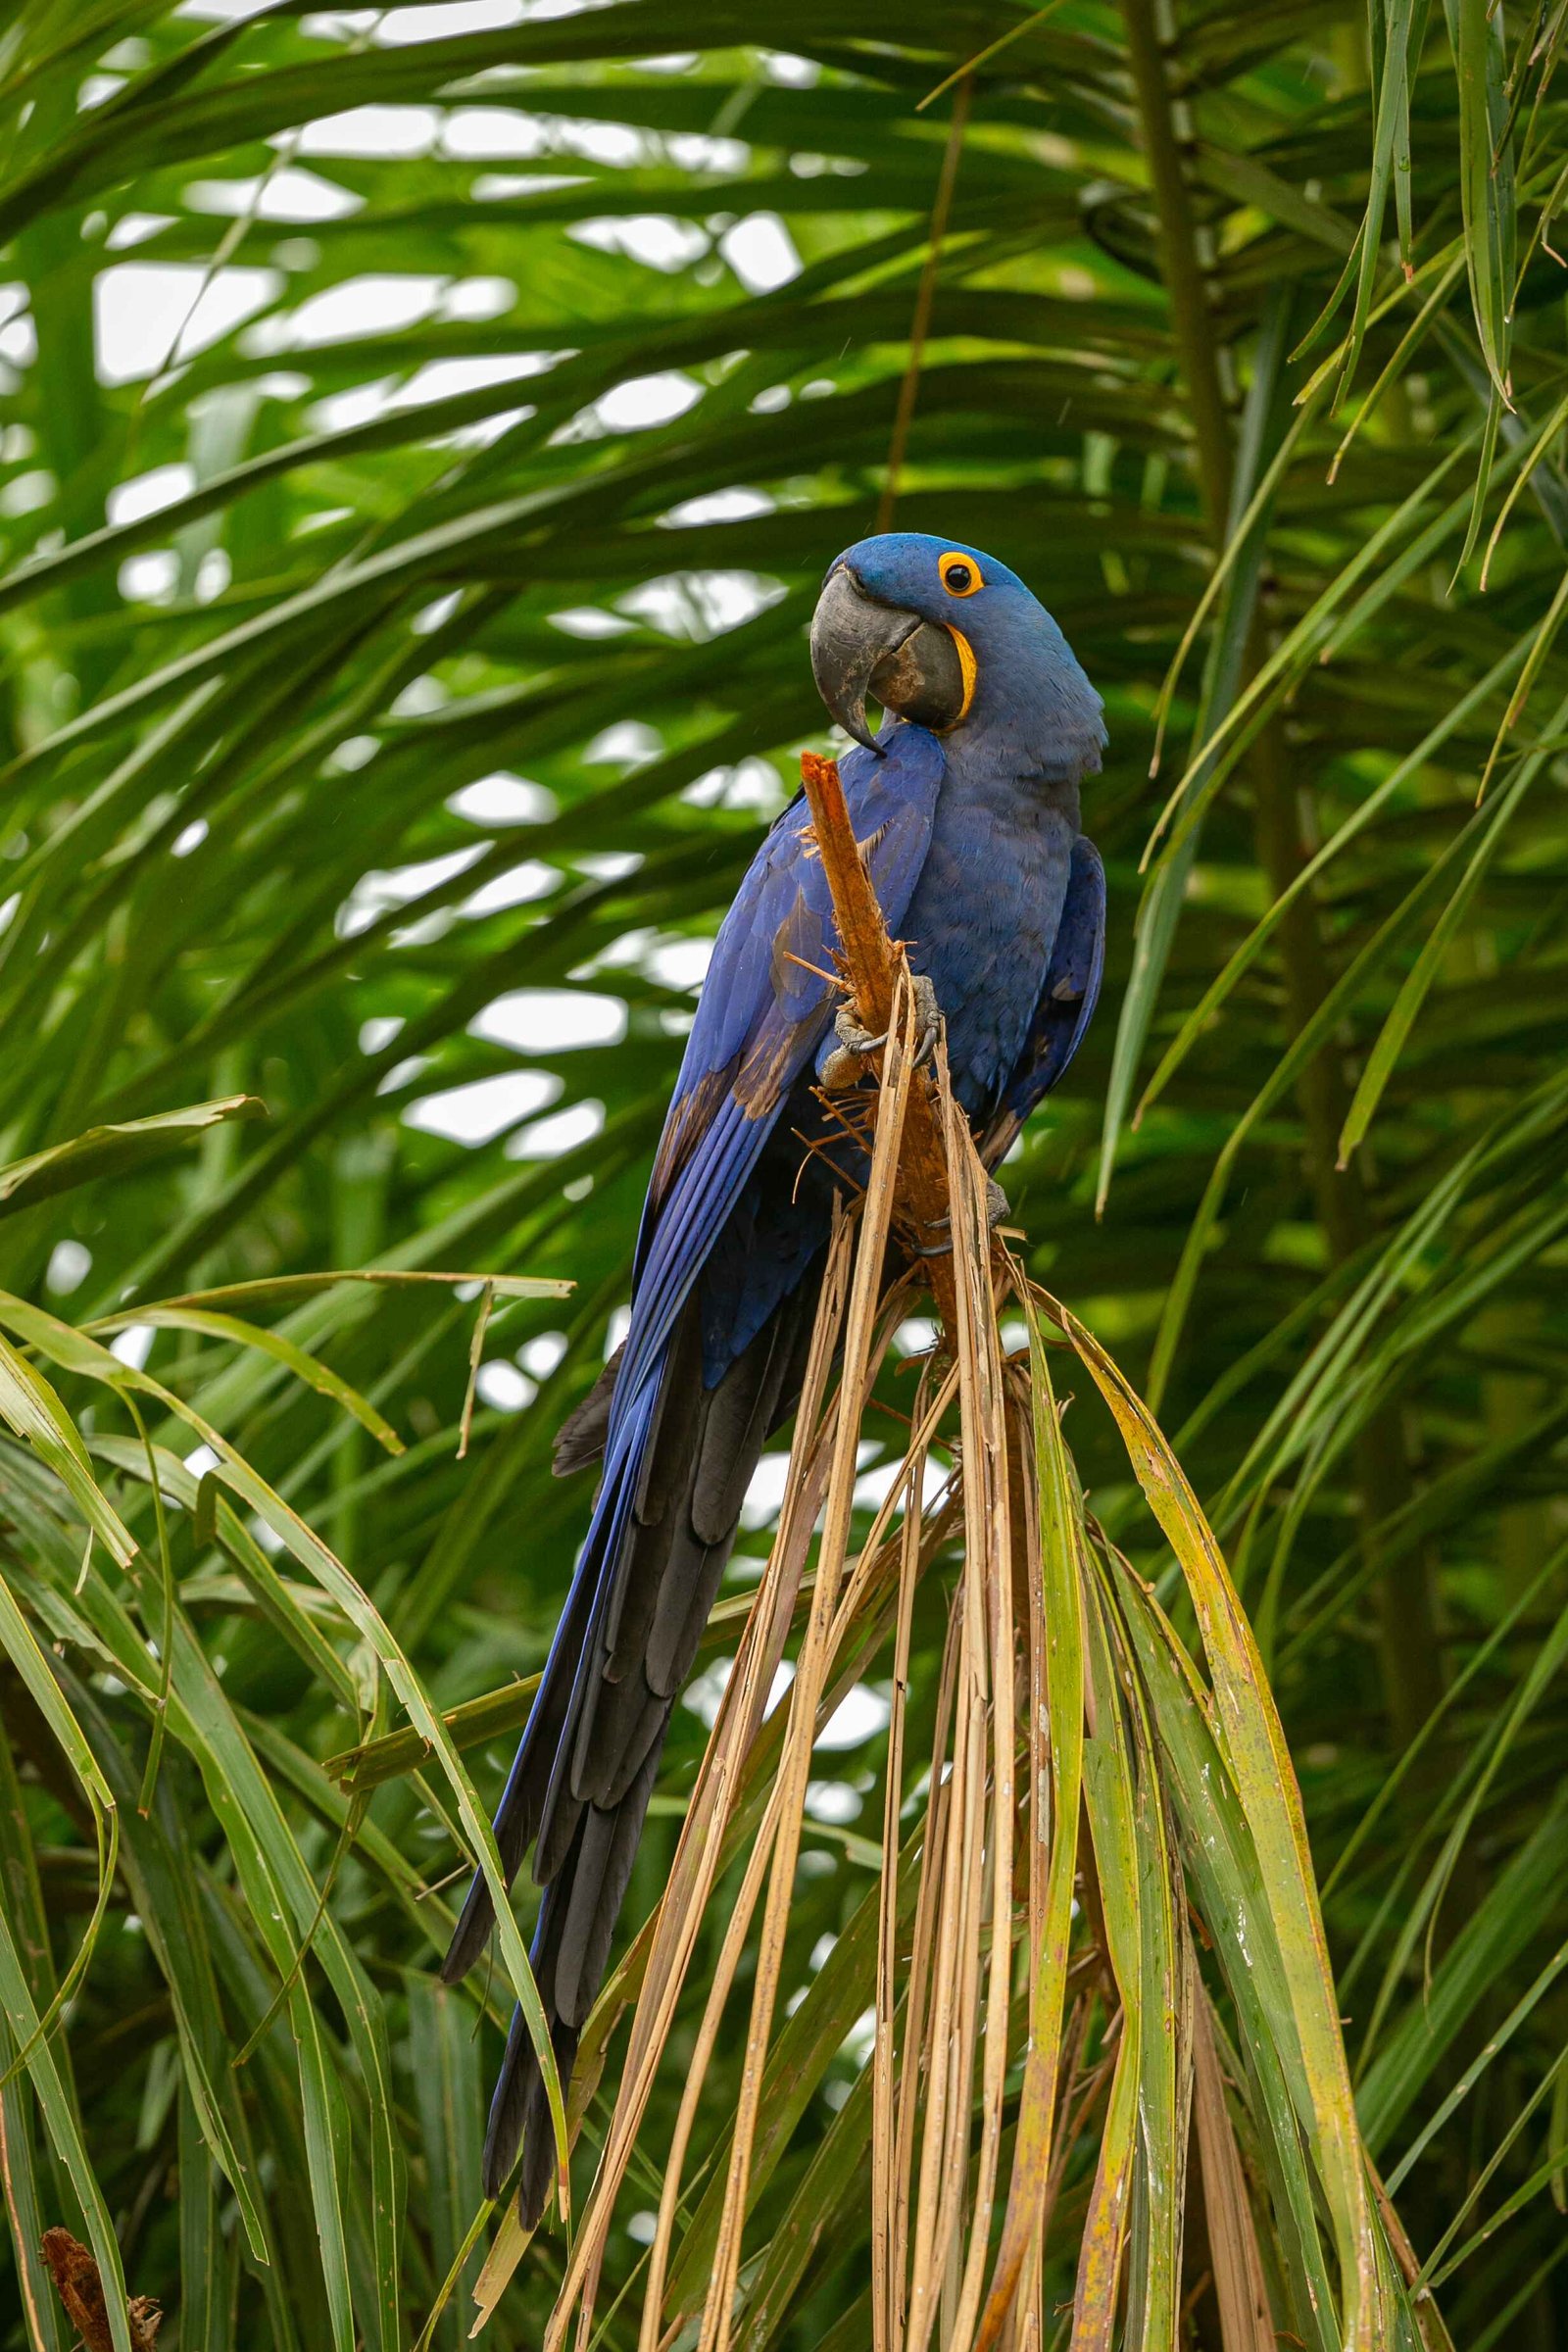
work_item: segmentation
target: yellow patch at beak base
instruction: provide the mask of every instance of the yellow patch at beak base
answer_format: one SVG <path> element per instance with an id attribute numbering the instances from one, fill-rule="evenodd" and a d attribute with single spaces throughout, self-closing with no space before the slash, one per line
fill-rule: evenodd
<path id="1" fill-rule="evenodd" d="M 966 718 L 972 703 L 977 677 L 978 665 L 972 649 L 964 634 L 951 623 L 944 623 L 955 643 L 958 656 L 963 684 L 963 699 L 956 717 L 942 732 L 949 731 Z"/>

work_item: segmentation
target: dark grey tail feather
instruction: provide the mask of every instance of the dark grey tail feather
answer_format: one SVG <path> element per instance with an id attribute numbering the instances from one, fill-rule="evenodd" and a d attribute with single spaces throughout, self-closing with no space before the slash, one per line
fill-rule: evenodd
<path id="1" fill-rule="evenodd" d="M 554 1442 L 553 1470 L 556 1477 L 566 1477 L 602 1458 L 606 1446 L 612 1405 L 625 1348 L 624 1340 L 608 1360 L 591 1390 L 561 1425 Z"/>
<path id="2" fill-rule="evenodd" d="M 543 2075 L 519 2011 L 514 2017 L 506 2056 L 493 2097 L 482 2159 L 482 2184 L 486 2197 L 500 2197 L 520 2144 L 523 2160 L 517 2190 L 518 2218 L 530 2229 L 537 2225 L 555 2177 L 555 2143 Z M 578 2030 L 556 2020 L 550 2035 L 562 2083 L 568 2082 L 579 2039 Z"/>
<path id="3" fill-rule="evenodd" d="M 546 1678 L 536 1697 L 493 1825 L 507 1886 L 511 1886 L 536 1832 L 548 1783 L 551 1759 L 566 1723 L 572 1680 L 567 1674 Z M 441 1970 L 443 1981 L 452 1985 L 460 1982 L 484 1951 L 494 1921 L 494 1909 L 487 1882 L 476 1871 Z M 558 1636 L 558 1650 L 569 1655 L 585 1636 L 593 1595 L 585 1588 L 573 1593 L 569 1608 L 574 1625 Z"/>
<path id="4" fill-rule="evenodd" d="M 580 2034 L 602 1982 L 658 1768 L 669 1707 L 636 1783 L 613 1808 L 585 1807 L 568 1855 L 546 1890 L 531 1956 L 535 1979 L 546 2012 L 564 2087 L 568 2081 Z M 514 2012 L 491 2108 L 483 2158 L 485 2193 L 498 2196 L 521 2144 L 524 2160 L 518 2193 L 520 2217 L 529 2228 L 537 2221 L 554 2174 L 554 2141 L 543 2076 L 521 2010 Z"/>
<path id="5" fill-rule="evenodd" d="M 615 1553 L 597 1579 L 580 1576 L 497 1816 L 496 1833 L 509 1885 L 530 1842 L 537 1839 L 533 1875 L 545 1887 L 531 1957 L 564 2084 L 568 2080 L 581 2029 L 601 1985 L 676 1695 L 688 1673 L 737 1534 L 742 1503 L 763 1445 L 796 1403 L 814 1312 L 816 1284 L 808 1278 L 782 1304 L 714 1387 L 704 1388 L 698 1301 L 688 1305 L 672 1342 L 628 1517 Z M 484 2152 L 485 2193 L 497 2195 L 522 2146 L 519 2210 L 526 2225 L 538 2221 L 554 2176 L 554 2150 L 543 2081 L 525 2025 L 514 2015 L 490 2114 Z M 557 1467 L 578 1467 L 602 1452 L 618 1357 L 562 1431 Z M 494 1919 L 488 1890 L 479 1879 L 470 1889 L 442 1972 L 455 1983 L 481 1953 Z"/>
<path id="6" fill-rule="evenodd" d="M 787 1299 L 712 1388 L 703 1387 L 697 1302 L 686 1311 L 665 1370 L 660 1414 L 607 1606 L 591 1631 L 589 1660 L 573 1695 L 574 1731 L 561 1745 L 540 1823 L 536 1875 L 548 1883 L 574 1834 L 574 1809 L 584 1804 L 613 1806 L 636 1780 L 690 1667 L 736 1538 L 742 1503 L 795 1362 L 803 1301 Z"/>

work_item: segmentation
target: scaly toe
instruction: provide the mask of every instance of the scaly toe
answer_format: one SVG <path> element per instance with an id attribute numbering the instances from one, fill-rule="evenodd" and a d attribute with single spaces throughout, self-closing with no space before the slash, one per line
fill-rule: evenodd
<path id="1" fill-rule="evenodd" d="M 841 1047 L 849 1055 L 862 1058 L 879 1050 L 887 1041 L 887 1031 L 875 1035 L 866 1030 L 858 1018 L 853 1005 L 845 1004 L 836 1011 L 834 1027 Z"/>
<path id="2" fill-rule="evenodd" d="M 916 974 L 910 977 L 916 1011 L 916 1029 L 913 1061 L 917 1068 L 930 1059 L 941 1032 L 942 1018 L 933 984 L 928 975 Z"/>

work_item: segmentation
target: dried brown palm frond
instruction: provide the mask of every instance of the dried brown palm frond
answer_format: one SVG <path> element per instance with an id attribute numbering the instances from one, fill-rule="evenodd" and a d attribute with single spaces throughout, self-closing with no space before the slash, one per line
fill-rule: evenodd
<path id="1" fill-rule="evenodd" d="M 605 1999 L 599 2029 L 636 2002 L 614 2111 L 549 2332 L 546 2352 L 589 2343 L 609 2236 L 698 1945 L 722 1918 L 669 2144 L 645 2149 L 662 2182 L 641 2293 L 640 2352 L 685 2343 L 719 2352 L 763 2340 L 770 2296 L 788 2290 L 791 2229 L 775 2225 L 760 2264 L 745 2261 L 747 2219 L 772 2182 L 802 2104 L 803 2038 L 778 2028 L 813 1748 L 853 1671 L 890 1652 L 892 1695 L 879 1879 L 840 2005 L 873 2012 L 871 2052 L 809 2168 L 820 2175 L 799 2219 L 809 2249 L 843 2195 L 869 2205 L 869 2337 L 878 2352 L 1020 2352 L 1060 2339 L 1058 2280 L 1071 2278 L 1071 2346 L 1175 2346 L 1185 2306 L 1211 2293 L 1226 2352 L 1293 2336 L 1322 2349 L 1445 2340 L 1429 2303 L 1408 2293 L 1409 2254 L 1373 2187 L 1357 2126 L 1295 1779 L 1261 1662 L 1220 1551 L 1167 1444 L 1112 1361 L 1071 1313 L 1031 1281 L 988 1227 L 985 1176 L 938 1052 L 931 1071 L 914 1067 L 915 1009 L 901 953 L 882 932 L 828 762 L 809 762 L 808 782 L 846 944 L 845 982 L 865 1019 L 892 1023 L 864 1196 L 837 1225 L 774 1546 L 746 1623 L 662 1904 Z M 889 1235 L 951 1219 L 952 1254 L 940 1262 L 941 1340 L 922 1367 L 904 1464 L 862 1542 L 851 1543 L 860 1431 L 909 1281 L 883 1297 Z M 1085 1506 L 1051 1368 L 1074 1357 L 1106 1401 L 1172 1555 L 1167 1597 L 1183 1592 L 1201 1636 L 1198 1656 Z M 910 1736 L 909 1632 L 922 1580 L 950 1571 L 941 1675 L 928 1749 Z M 694 2211 L 687 2198 L 693 2141 L 721 2034 L 745 2032 L 738 2094 Z M 508 2225 L 479 2283 L 488 2310 L 526 2240 Z M 805 1615 L 787 1707 L 763 1715 L 792 1627 Z M 1004 1307 L 1024 1312 L 1028 1350 L 1009 1349 L 1001 1325 Z M 1189 2147 L 1202 2185 L 1188 2213 Z"/>

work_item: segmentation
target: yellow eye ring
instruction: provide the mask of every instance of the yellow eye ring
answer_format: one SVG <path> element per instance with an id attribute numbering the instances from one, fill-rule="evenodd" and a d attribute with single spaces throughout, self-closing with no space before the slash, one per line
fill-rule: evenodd
<path id="1" fill-rule="evenodd" d="M 957 552 L 949 552 L 940 557 L 938 564 L 939 576 L 945 589 L 953 596 L 962 598 L 972 595 L 985 584 L 979 566 L 972 558 Z"/>

